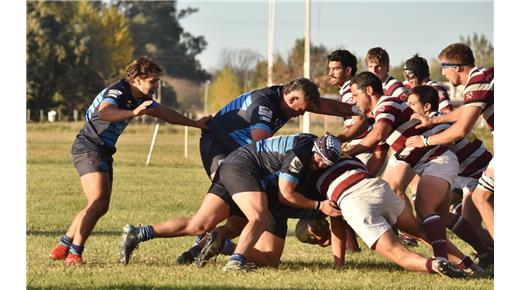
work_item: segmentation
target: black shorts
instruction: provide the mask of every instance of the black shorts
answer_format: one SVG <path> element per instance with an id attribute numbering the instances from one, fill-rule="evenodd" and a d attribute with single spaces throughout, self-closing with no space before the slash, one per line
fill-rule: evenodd
<path id="1" fill-rule="evenodd" d="M 113 169 L 112 165 L 113 163 L 113 159 L 111 155 L 106 154 L 96 151 L 90 150 L 79 153 L 72 153 L 72 161 L 74 166 L 80 177 L 88 173 L 95 172 L 104 172 L 108 173 L 111 183 L 113 179 Z"/>
<path id="2" fill-rule="evenodd" d="M 230 210 L 230 215 L 240 216 L 238 217 L 246 218 L 244 214 L 233 200 L 230 194 L 222 182 L 221 177 L 221 172 L 222 166 L 220 166 L 216 172 L 212 184 L 208 190 L 209 194 L 214 194 L 221 198 L 228 206 Z M 285 239 L 287 232 L 287 218 L 281 213 L 277 211 L 271 209 L 278 200 L 273 199 L 277 196 L 268 196 L 269 210 L 270 222 L 267 231 L 280 238 Z M 253 190 L 256 191 L 262 191 L 265 193 L 263 190 Z M 253 191 L 251 190 L 244 190 L 247 191 Z"/>
<path id="3" fill-rule="evenodd" d="M 227 148 L 219 142 L 213 135 L 203 132 L 200 137 L 199 146 L 201 159 L 203 163 L 204 168 L 208 176 L 216 172 L 218 166 L 220 161 L 233 151 Z"/>
<path id="4" fill-rule="evenodd" d="M 243 164 L 237 163 L 223 163 L 218 167 L 219 176 L 219 180 L 226 190 L 232 195 L 236 193 L 251 191 L 260 191 L 265 192 L 265 190 L 261 184 L 262 175 L 260 171 L 256 166 L 252 165 L 251 166 Z"/>

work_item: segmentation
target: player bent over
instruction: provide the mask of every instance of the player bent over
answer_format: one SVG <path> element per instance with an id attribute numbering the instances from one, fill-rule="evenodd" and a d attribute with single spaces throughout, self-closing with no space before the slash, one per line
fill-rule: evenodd
<path id="1" fill-rule="evenodd" d="M 205 117 L 195 121 L 187 118 L 177 112 L 154 101 L 152 95 L 158 87 L 159 77 L 162 71 L 159 65 L 147 57 L 141 57 L 130 64 L 126 70 L 126 77 L 104 89 L 98 94 L 87 111 L 85 124 L 74 141 L 71 152 L 73 164 L 80 176 L 80 180 L 87 203 L 86 207 L 77 213 L 65 235 L 61 238 L 59 244 L 50 252 L 50 257 L 55 260 L 64 260 L 65 264 L 69 266 L 82 263 L 82 255 L 86 241 L 98 220 L 108 211 L 111 196 L 113 175 L 112 164 L 112 156 L 116 151 L 115 145 L 119 137 L 129 122 L 135 117 L 145 114 L 159 118 L 169 123 L 204 128 L 210 117 Z"/>
<path id="2" fill-rule="evenodd" d="M 136 228 L 129 225 L 125 227 L 121 248 L 121 262 L 127 264 L 131 254 L 139 242 L 156 237 L 175 237 L 189 235 L 200 235 L 212 229 L 220 222 L 231 216 L 232 210 L 225 200 L 227 191 L 232 200 L 244 214 L 248 221 L 243 230 L 235 250 L 225 267 L 223 271 L 245 271 L 249 269 L 247 259 L 251 258 L 252 249 L 263 232 L 267 230 L 272 220 L 268 208 L 268 197 L 265 191 L 265 183 L 271 182 L 277 184 L 280 190 L 279 198 L 281 202 L 301 208 L 314 209 L 320 209 L 324 214 L 338 217 L 340 213 L 331 202 L 318 202 L 305 197 L 294 190 L 299 181 L 308 171 L 327 167 L 339 158 L 340 142 L 332 136 L 328 135 L 319 138 L 309 134 L 299 134 L 272 138 L 241 147 L 227 156 L 217 170 L 211 187 L 198 212 L 191 218 L 179 218 L 155 225 Z"/>

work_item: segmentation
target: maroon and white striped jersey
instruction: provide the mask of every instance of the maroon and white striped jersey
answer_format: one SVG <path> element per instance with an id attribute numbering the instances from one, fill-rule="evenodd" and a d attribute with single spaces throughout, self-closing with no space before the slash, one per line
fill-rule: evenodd
<path id="1" fill-rule="evenodd" d="M 463 92 L 464 102 L 464 106 L 476 106 L 482 108 L 482 116 L 487 123 L 492 132 L 494 129 L 494 69 L 493 67 L 485 69 L 485 68 L 474 67 L 469 74 L 468 81 Z"/>
<path id="2" fill-rule="evenodd" d="M 342 102 L 346 103 L 353 104 L 351 88 L 350 80 L 346 82 L 345 82 L 339 91 L 340 97 Z"/>
<path id="3" fill-rule="evenodd" d="M 446 152 L 448 148 L 441 145 L 436 145 L 422 148 L 410 147 L 406 147 L 406 142 L 407 138 L 417 135 L 429 136 L 437 133 L 450 126 L 446 124 L 438 125 L 432 128 L 426 128 L 416 129 L 415 126 L 419 124 L 420 120 L 414 119 L 409 120 L 414 112 L 406 103 L 395 97 L 384 96 L 379 99 L 374 112 L 376 122 L 384 122 L 390 125 L 394 130 L 386 140 L 386 143 L 396 152 L 395 157 L 399 160 L 406 162 L 413 167 L 420 163 L 426 162 Z"/>
<path id="4" fill-rule="evenodd" d="M 432 87 L 437 90 L 439 98 L 439 106 L 438 110 L 441 112 L 448 112 L 454 109 L 453 108 L 449 95 L 446 89 L 442 84 L 438 83 L 435 81 L 430 80 L 425 84 Z"/>
<path id="5" fill-rule="evenodd" d="M 407 97 L 406 94 L 407 89 L 406 88 L 400 81 L 391 76 L 388 76 L 382 84 L 383 86 L 383 91 L 385 96 L 388 96 L 397 97 L 401 100 L 405 102 Z"/>
<path id="6" fill-rule="evenodd" d="M 316 186 L 320 194 L 327 197 L 327 199 L 337 202 L 348 189 L 369 176 L 366 166 L 358 159 L 354 157 L 349 156 L 344 158 L 339 162 L 328 168 L 320 175 L 317 181 Z"/>
<path id="7" fill-rule="evenodd" d="M 491 153 L 486 149 L 482 141 L 476 137 L 472 132 L 469 135 L 451 144 L 446 145 L 457 157 L 460 166 L 459 169 L 459 176 L 475 178 L 478 179 L 486 168 L 493 157 Z M 443 114 L 438 112 L 433 112 L 428 116 L 433 117 Z"/>

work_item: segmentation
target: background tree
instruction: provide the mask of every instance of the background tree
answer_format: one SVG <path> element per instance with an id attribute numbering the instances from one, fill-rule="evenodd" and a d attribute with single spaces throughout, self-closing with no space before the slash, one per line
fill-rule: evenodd
<path id="1" fill-rule="evenodd" d="M 252 76 L 254 72 L 255 64 L 261 59 L 261 55 L 256 51 L 249 49 L 233 49 L 225 48 L 220 52 L 219 67 L 223 67 L 230 66 L 239 80 L 243 88 L 243 91 L 251 90 Z"/>
<path id="2" fill-rule="evenodd" d="M 472 49 L 475 59 L 475 66 L 490 67 L 494 66 L 494 47 L 488 39 L 484 35 L 480 35 L 474 32 L 473 35 L 464 37 L 465 36 L 460 36 L 460 41 L 468 45 Z"/>
<path id="3" fill-rule="evenodd" d="M 225 105 L 242 93 L 243 93 L 239 80 L 235 75 L 232 68 L 230 66 L 226 66 L 220 71 L 215 75 L 214 79 L 209 87 L 208 100 L 209 113 L 215 113 Z"/>

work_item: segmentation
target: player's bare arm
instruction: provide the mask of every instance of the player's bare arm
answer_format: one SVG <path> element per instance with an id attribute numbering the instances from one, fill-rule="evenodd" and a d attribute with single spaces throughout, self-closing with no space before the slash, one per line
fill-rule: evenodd
<path id="1" fill-rule="evenodd" d="M 353 156 L 357 155 L 361 153 L 369 152 L 373 152 L 378 143 L 386 139 L 390 134 L 393 130 L 391 126 L 385 122 L 377 122 L 372 130 L 367 134 L 360 143 L 349 147 L 348 154 Z"/>
<path id="2" fill-rule="evenodd" d="M 318 110 L 314 113 L 329 115 L 344 117 L 352 116 L 361 114 L 356 106 L 338 101 L 324 98 L 320 98 L 320 104 Z"/>
<path id="3" fill-rule="evenodd" d="M 367 130 L 369 125 L 368 120 L 368 118 L 364 116 L 353 116 L 351 117 L 355 123 L 351 126 L 349 128 L 345 127 L 344 132 L 341 134 L 337 135 L 337 137 L 342 143 L 345 142 L 349 142 L 359 136 L 359 135 Z"/>
<path id="4" fill-rule="evenodd" d="M 346 243 L 346 228 L 347 224 L 342 217 L 331 217 L 331 243 L 334 261 L 335 269 L 341 269 L 344 265 L 345 261 Z"/>
<path id="5" fill-rule="evenodd" d="M 176 111 L 166 106 L 160 104 L 156 104 L 158 105 L 153 109 L 148 109 L 145 113 L 151 116 L 156 117 L 165 121 L 172 124 L 182 125 L 194 127 L 202 129 L 208 129 L 206 124 L 212 117 L 211 115 L 205 116 L 198 120 L 193 120 L 184 116 Z"/>
<path id="6" fill-rule="evenodd" d="M 101 120 L 111 122 L 116 122 L 131 118 L 137 116 L 145 114 L 150 109 L 146 108 L 151 105 L 153 101 L 149 100 L 144 102 L 139 106 L 133 110 L 128 110 L 120 109 L 115 105 L 111 103 L 107 102 L 102 102 L 99 106 L 99 116 Z"/>
<path id="7" fill-rule="evenodd" d="M 268 132 L 264 130 L 260 129 L 254 129 L 252 130 L 251 131 L 251 135 L 254 142 L 261 140 L 266 139 L 272 136 L 271 133 Z"/>
<path id="8" fill-rule="evenodd" d="M 445 123 L 451 123 L 455 122 L 460 118 L 463 106 L 461 106 L 456 109 L 446 114 L 437 116 L 432 118 L 415 113 L 411 116 L 411 119 L 417 119 L 421 121 L 422 122 L 415 127 L 417 128 L 432 127 L 432 126 Z"/>
<path id="9" fill-rule="evenodd" d="M 285 204 L 295 207 L 309 209 L 318 209 L 327 215 L 332 216 L 341 216 L 341 211 L 337 209 L 335 203 L 328 200 L 324 201 L 318 201 L 312 200 L 307 198 L 301 194 L 295 191 L 297 184 L 281 177 L 280 177 L 278 182 L 279 188 L 279 201 Z"/>
<path id="10" fill-rule="evenodd" d="M 471 130 L 474 126 L 480 115 L 482 110 L 480 107 L 460 107 L 456 110 L 461 110 L 460 116 L 456 122 L 451 126 L 445 130 L 438 134 L 433 135 L 427 138 L 423 136 L 413 136 L 407 139 L 406 144 L 407 147 L 415 147 L 420 148 L 428 146 L 448 144 L 452 142 L 456 141 L 464 137 L 471 132 Z"/>

